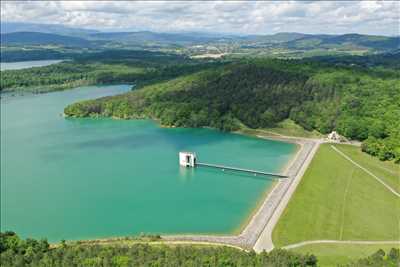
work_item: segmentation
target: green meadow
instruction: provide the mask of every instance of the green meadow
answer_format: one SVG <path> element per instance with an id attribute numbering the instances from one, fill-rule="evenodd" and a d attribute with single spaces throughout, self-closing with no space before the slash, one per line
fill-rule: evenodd
<path id="1" fill-rule="evenodd" d="M 391 192 L 367 173 L 346 159 L 333 149 L 330 144 L 322 144 L 315 156 L 273 232 L 273 239 L 275 246 L 280 247 L 308 240 L 353 240 L 386 241 L 400 240 L 400 198 Z M 334 145 L 356 162 L 398 190 L 398 166 L 390 162 L 381 162 L 359 151 L 358 147 L 347 145 Z M 329 257 L 333 252 L 338 259 L 343 258 L 363 256 L 372 247 L 376 251 L 380 246 L 369 246 L 359 245 L 352 247 L 355 249 L 346 249 L 350 245 L 337 245 L 333 250 L 329 249 L 332 245 L 321 245 L 299 247 L 298 251 L 310 248 L 318 258 Z"/>
<path id="2" fill-rule="evenodd" d="M 382 179 L 383 181 L 400 194 L 400 164 L 393 164 L 393 162 L 387 161 L 382 161 L 375 157 L 373 157 L 352 146 L 342 145 L 338 145 L 337 148 L 348 156 L 354 161 Z"/>

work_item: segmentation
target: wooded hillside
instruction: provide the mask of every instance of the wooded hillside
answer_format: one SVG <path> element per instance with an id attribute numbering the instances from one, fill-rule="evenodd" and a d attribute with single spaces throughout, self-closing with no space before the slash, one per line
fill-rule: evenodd
<path id="1" fill-rule="evenodd" d="M 135 84 L 137 86 L 153 82 L 168 80 L 182 75 L 195 72 L 216 65 L 200 62 L 193 62 L 185 57 L 173 54 L 143 51 L 107 50 L 106 51 L 94 52 L 79 54 L 74 54 L 74 60 L 64 62 L 38 68 L 38 67 L 16 70 L 6 70 L 1 72 L 1 76 L 0 91 L 19 91 L 44 92 L 68 89 L 84 85 L 119 83 Z"/>
<path id="2" fill-rule="evenodd" d="M 165 126 L 194 127 L 212 127 L 227 131 L 237 130 L 243 125 L 252 128 L 260 128 L 269 127 L 280 121 L 289 118 L 309 130 L 315 129 L 324 134 L 334 130 L 349 138 L 364 141 L 363 150 L 384 160 L 400 160 L 400 88 L 399 71 L 390 69 L 324 65 L 320 63 L 276 60 L 253 60 L 233 63 L 186 75 L 164 82 L 156 83 L 138 90 L 122 95 L 87 101 L 68 106 L 65 110 L 65 115 L 78 117 L 95 116 L 109 116 L 121 118 L 150 118 L 158 120 Z"/>

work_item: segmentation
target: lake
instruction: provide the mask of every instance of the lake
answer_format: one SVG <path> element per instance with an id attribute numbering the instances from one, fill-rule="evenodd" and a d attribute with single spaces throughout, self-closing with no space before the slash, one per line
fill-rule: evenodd
<path id="1" fill-rule="evenodd" d="M 63 108 L 68 104 L 81 100 L 122 93 L 130 90 L 130 85 L 83 87 L 66 91 L 45 94 L 1 98 L 1 231 L 12 230 L 24 237 L 47 238 L 53 243 L 62 239 L 70 240 L 135 235 L 142 233 L 204 233 L 229 234 L 237 231 L 249 217 L 272 184 L 271 178 L 226 172 L 200 167 L 195 169 L 178 166 L 178 151 L 196 151 L 199 161 L 279 173 L 296 151 L 296 146 L 288 143 L 272 141 L 206 129 L 163 128 L 148 120 L 76 119 L 62 117 Z"/>
<path id="2" fill-rule="evenodd" d="M 6 70 L 15 70 L 29 68 L 34 67 L 38 67 L 47 66 L 53 64 L 59 63 L 63 61 L 64 60 L 37 60 L 33 61 L 29 61 L 11 62 L 0 62 L 0 67 L 1 71 Z"/>

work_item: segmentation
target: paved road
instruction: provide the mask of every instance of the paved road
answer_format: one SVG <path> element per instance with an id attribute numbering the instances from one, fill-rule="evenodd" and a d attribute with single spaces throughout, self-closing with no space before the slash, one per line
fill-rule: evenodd
<path id="1" fill-rule="evenodd" d="M 271 251 L 274 247 L 272 240 L 272 232 L 280 217 L 287 205 L 291 197 L 305 172 L 313 158 L 320 145 L 323 141 L 319 139 L 314 139 L 314 145 L 311 151 L 305 156 L 304 161 L 300 162 L 302 163 L 300 170 L 296 173 L 294 177 L 292 177 L 293 181 L 281 200 L 275 211 L 266 225 L 264 229 L 258 239 L 253 248 L 256 252 L 260 252 L 264 250 L 267 251 Z"/>
<path id="2" fill-rule="evenodd" d="M 362 241 L 350 240 L 346 241 L 342 240 L 315 240 L 311 241 L 307 241 L 301 242 L 283 247 L 281 248 L 286 249 L 291 249 L 300 247 L 312 244 L 351 244 L 370 245 L 385 245 L 385 244 L 389 245 L 393 244 L 396 245 L 400 245 L 400 241 Z"/>

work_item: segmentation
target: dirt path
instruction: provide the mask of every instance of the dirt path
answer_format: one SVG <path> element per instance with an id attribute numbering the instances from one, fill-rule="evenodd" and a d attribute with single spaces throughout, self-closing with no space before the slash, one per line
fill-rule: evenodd
<path id="1" fill-rule="evenodd" d="M 334 146 L 332 144 L 331 147 L 333 149 L 342 156 L 356 166 L 361 169 L 368 174 L 374 178 L 380 183 L 384 186 L 390 191 L 398 197 L 400 197 L 400 194 L 397 192 L 383 181 L 383 180 L 375 175 L 371 172 L 354 161 L 349 157 L 341 151 Z"/>
<path id="2" fill-rule="evenodd" d="M 339 240 L 342 240 L 344 228 L 345 219 L 346 201 L 347 196 L 349 187 L 350 187 L 351 181 L 353 177 L 354 171 L 354 169 L 353 168 L 351 175 L 348 179 L 344 194 L 343 200 L 342 215 L 340 230 L 340 233 Z"/>
<path id="3" fill-rule="evenodd" d="M 350 244 L 369 245 L 392 245 L 390 244 L 396 245 L 400 245 L 400 241 L 366 241 L 346 240 L 314 240 L 312 241 L 306 241 L 293 244 L 282 247 L 284 249 L 291 249 L 300 247 L 312 244 Z"/>

